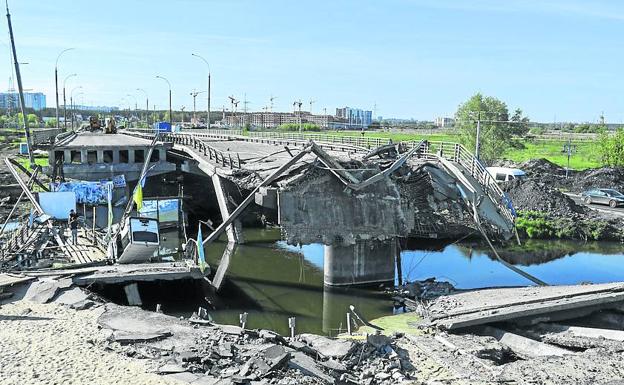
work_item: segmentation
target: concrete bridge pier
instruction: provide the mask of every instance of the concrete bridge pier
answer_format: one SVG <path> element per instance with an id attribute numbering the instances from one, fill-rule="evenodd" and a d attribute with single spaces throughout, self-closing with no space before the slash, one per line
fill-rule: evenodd
<path id="1" fill-rule="evenodd" d="M 358 240 L 354 245 L 344 246 L 324 245 L 324 284 L 331 286 L 366 285 L 395 281 L 395 267 L 396 241 L 392 239 L 384 242 L 368 240 Z"/>
<path id="2" fill-rule="evenodd" d="M 229 207 L 226 195 L 226 189 L 220 176 L 215 173 L 211 177 L 213 184 L 222 219 L 225 220 L 229 216 L 231 211 Z M 229 242 L 240 244 L 244 243 L 242 228 L 242 223 L 237 219 L 234 223 L 226 228 L 226 234 Z"/>

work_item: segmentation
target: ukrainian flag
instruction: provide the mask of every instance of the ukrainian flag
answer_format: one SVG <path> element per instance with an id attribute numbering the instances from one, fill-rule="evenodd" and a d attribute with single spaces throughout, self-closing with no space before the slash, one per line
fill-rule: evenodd
<path id="1" fill-rule="evenodd" d="M 136 203 L 137 211 L 139 211 L 142 209 L 143 193 L 141 183 L 138 183 L 135 189 L 133 197 L 133 201 Z"/>
<path id="2" fill-rule="evenodd" d="M 204 273 L 204 271 L 207 265 L 205 259 L 203 243 L 203 238 L 201 228 L 201 224 L 200 222 L 198 232 L 196 244 L 197 243 L 198 264 L 201 272 Z"/>

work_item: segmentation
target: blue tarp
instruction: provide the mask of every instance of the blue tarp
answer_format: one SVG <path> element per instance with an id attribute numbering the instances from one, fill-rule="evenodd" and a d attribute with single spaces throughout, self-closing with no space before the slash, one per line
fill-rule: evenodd
<path id="1" fill-rule="evenodd" d="M 78 182 L 51 183 L 51 191 L 56 192 L 74 192 L 76 196 L 76 203 L 82 204 L 93 205 L 106 204 L 108 200 L 108 190 L 113 188 L 113 182 L 93 182 L 81 181 Z"/>

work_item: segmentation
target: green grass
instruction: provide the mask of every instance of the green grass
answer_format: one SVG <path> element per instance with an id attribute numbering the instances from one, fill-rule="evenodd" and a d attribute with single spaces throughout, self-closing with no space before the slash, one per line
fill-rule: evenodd
<path id="1" fill-rule="evenodd" d="M 516 162 L 523 162 L 532 159 L 544 158 L 562 167 L 567 167 L 567 155 L 562 152 L 563 146 L 566 142 L 565 140 L 530 141 L 524 140 L 521 143 L 526 147 L 523 149 L 510 149 L 506 151 L 503 157 Z M 579 170 L 583 169 L 601 167 L 602 163 L 599 158 L 595 144 L 590 141 L 580 141 L 572 143 L 576 145 L 577 150 L 570 158 L 570 168 Z"/>
<path id="2" fill-rule="evenodd" d="M 28 157 L 18 157 L 17 159 L 18 163 L 30 171 L 32 171 Z M 46 157 L 38 157 L 33 160 L 35 160 L 35 164 L 40 166 L 43 167 L 49 166 L 48 158 Z"/>

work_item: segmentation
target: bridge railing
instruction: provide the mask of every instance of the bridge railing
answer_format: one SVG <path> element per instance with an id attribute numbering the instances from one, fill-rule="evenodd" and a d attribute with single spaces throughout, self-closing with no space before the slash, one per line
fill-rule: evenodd
<path id="1" fill-rule="evenodd" d="M 258 138 L 273 138 L 280 139 L 303 140 L 305 141 L 312 140 L 316 142 L 324 142 L 335 143 L 368 148 L 373 148 L 392 143 L 391 139 L 385 138 L 377 138 L 353 136 L 346 136 L 317 133 L 303 133 L 281 132 L 249 132 L 248 136 Z"/>
<path id="2" fill-rule="evenodd" d="M 198 152 L 216 163 L 233 169 L 236 168 L 240 169 L 242 166 L 242 162 L 238 153 L 224 152 L 209 145 L 204 141 L 193 135 L 174 133 L 165 133 L 161 135 L 163 141 L 179 144 L 191 147 Z"/>
<path id="3" fill-rule="evenodd" d="M 496 181 L 481 162 L 469 151 L 461 144 L 448 142 L 426 141 L 422 144 L 423 147 L 420 153 L 424 156 L 433 159 L 440 157 L 459 164 L 470 173 L 470 174 L 482 187 L 484 191 L 492 201 L 498 205 L 501 211 L 506 218 L 513 223 L 515 219 L 513 211 L 508 202 L 508 197 L 502 190 Z"/>

